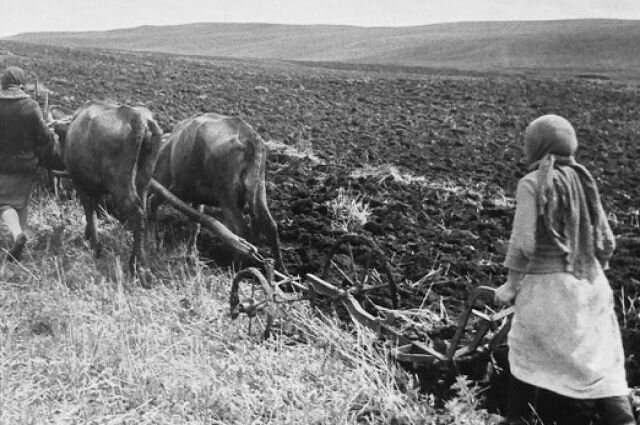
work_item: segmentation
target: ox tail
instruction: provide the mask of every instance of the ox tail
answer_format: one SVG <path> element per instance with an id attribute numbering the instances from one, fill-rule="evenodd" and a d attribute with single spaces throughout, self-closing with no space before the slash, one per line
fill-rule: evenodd
<path id="1" fill-rule="evenodd" d="M 135 161 L 133 164 L 133 168 L 131 171 L 131 184 L 134 189 L 133 193 L 139 194 L 139 190 L 141 186 L 141 176 L 139 176 L 140 163 L 140 159 L 144 154 L 142 150 L 143 141 L 145 137 L 145 129 L 142 117 L 135 112 L 130 119 L 129 122 L 131 128 L 128 139 L 129 145 L 133 147 L 135 154 Z"/>
<path id="2" fill-rule="evenodd" d="M 148 185 L 153 174 L 162 139 L 163 132 L 154 120 L 145 120 L 137 113 L 130 123 L 132 129 L 131 136 L 138 150 L 135 171 L 135 183 L 138 195 L 144 199 L 148 190 Z"/>
<path id="3" fill-rule="evenodd" d="M 257 217 L 258 211 L 263 196 L 266 200 L 265 174 L 266 176 L 266 158 L 267 154 L 266 147 L 259 135 L 256 132 L 252 137 L 256 142 L 253 146 L 252 158 L 247 158 L 249 162 L 247 172 L 244 177 L 244 186 L 247 197 L 247 201 L 251 218 Z M 256 230 L 255 223 L 251 223 L 251 231 L 254 239 L 260 235 L 255 234 Z"/>
<path id="4" fill-rule="evenodd" d="M 154 171 L 160 148 L 163 142 L 163 131 L 154 120 L 147 120 L 147 133 L 141 148 L 141 156 L 143 152 L 147 157 L 145 160 L 146 171 L 152 176 Z"/>

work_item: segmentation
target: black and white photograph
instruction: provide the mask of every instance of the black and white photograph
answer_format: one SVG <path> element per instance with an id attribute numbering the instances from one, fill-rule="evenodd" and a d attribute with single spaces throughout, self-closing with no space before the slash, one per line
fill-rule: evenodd
<path id="1" fill-rule="evenodd" d="M 0 0 L 0 425 L 637 425 L 640 418 L 640 0 L 113 0 Z"/>

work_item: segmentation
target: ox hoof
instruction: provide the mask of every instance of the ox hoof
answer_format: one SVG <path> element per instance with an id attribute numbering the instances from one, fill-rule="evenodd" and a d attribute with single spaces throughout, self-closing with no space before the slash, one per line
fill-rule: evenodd
<path id="1" fill-rule="evenodd" d="M 150 269 L 141 267 L 135 272 L 140 281 L 141 286 L 145 289 L 150 289 L 156 281 L 156 277 L 153 274 Z"/>

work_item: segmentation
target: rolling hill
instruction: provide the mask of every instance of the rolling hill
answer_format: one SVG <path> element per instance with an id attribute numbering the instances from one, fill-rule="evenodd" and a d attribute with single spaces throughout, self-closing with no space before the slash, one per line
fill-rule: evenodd
<path id="1" fill-rule="evenodd" d="M 128 29 L 94 32 L 50 32 L 19 34 L 6 39 L 33 43 L 74 47 L 93 47 L 225 57 L 336 62 L 453 68 L 466 70 L 503 71 L 529 69 L 604 72 L 636 72 L 640 67 L 640 21 L 616 20 L 567 20 L 553 21 L 482 22 L 441 24 L 407 27 L 356 27 L 352 26 L 206 23 L 171 26 L 144 26 Z"/>

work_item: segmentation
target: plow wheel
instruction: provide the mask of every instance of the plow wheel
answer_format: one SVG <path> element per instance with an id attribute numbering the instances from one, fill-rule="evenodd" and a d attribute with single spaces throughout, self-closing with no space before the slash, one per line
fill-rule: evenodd
<path id="1" fill-rule="evenodd" d="M 252 267 L 240 271 L 235 277 L 232 283 L 230 299 L 231 318 L 236 319 L 241 314 L 246 316 L 247 326 L 247 333 L 251 336 L 255 336 L 266 339 L 271 335 L 275 314 L 275 307 L 273 290 L 265 277 L 258 269 Z"/>
<path id="2" fill-rule="evenodd" d="M 387 259 L 382 251 L 373 240 L 361 235 L 348 234 L 341 237 L 333 246 L 323 266 L 322 277 L 325 281 L 342 288 L 348 289 L 355 297 L 371 292 L 386 292 L 393 308 L 397 308 L 397 293 L 395 281 L 392 275 Z"/>

